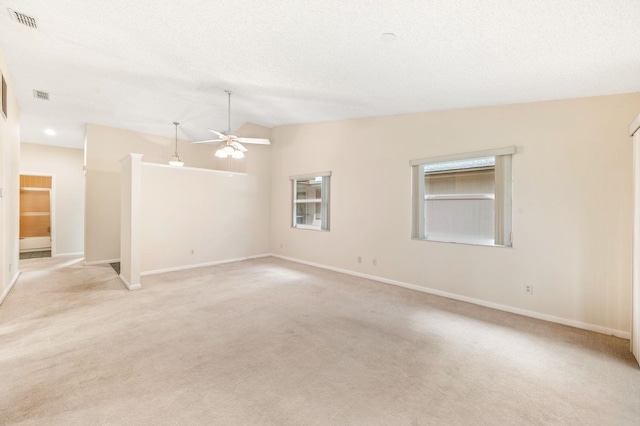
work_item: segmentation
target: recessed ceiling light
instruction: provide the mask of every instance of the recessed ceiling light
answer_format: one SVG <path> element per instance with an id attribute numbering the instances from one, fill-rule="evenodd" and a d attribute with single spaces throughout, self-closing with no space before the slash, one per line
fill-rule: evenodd
<path id="1" fill-rule="evenodd" d="M 391 42 L 395 41 L 397 37 L 396 34 L 388 32 L 389 33 L 383 33 L 381 36 L 381 40 L 384 42 Z"/>
<path id="2" fill-rule="evenodd" d="M 52 136 L 56 135 L 56 134 L 55 130 L 51 129 L 52 128 L 48 128 L 44 130 L 44 133 L 47 135 Z"/>

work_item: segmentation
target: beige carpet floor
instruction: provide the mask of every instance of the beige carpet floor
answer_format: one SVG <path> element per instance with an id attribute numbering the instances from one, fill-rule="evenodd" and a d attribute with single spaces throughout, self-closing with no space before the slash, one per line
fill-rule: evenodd
<path id="1" fill-rule="evenodd" d="M 629 341 L 467 304 L 273 258 L 267 258 L 145 277 L 142 291 L 127 292 L 109 265 L 85 267 L 78 258 L 53 258 L 21 261 L 22 276 L 0 309 L 0 425 L 509 425 L 532 424 L 582 425 L 640 425 L 640 370 L 629 353 Z"/>

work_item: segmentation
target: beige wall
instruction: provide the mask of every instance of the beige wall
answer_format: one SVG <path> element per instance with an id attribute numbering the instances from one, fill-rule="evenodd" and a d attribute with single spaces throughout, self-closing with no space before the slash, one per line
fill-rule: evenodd
<path id="1" fill-rule="evenodd" d="M 83 252 L 84 240 L 84 193 L 83 150 L 27 143 L 22 142 L 21 147 L 21 158 L 20 162 L 21 174 L 48 174 L 54 176 L 55 210 L 53 219 L 54 241 L 53 253 L 60 255 Z"/>
<path id="2" fill-rule="evenodd" d="M 85 239 L 85 258 L 87 262 L 103 262 L 120 258 L 120 160 L 131 153 L 143 154 L 143 161 L 147 163 L 167 164 L 175 147 L 174 139 L 92 124 L 87 124 L 86 154 Z M 214 148 L 210 145 L 194 145 L 180 140 L 178 149 L 185 166 L 209 169 L 231 170 L 239 172 L 248 172 L 253 176 L 256 172 L 256 167 L 261 168 L 260 162 L 250 160 L 255 158 L 262 147 L 251 148 L 245 159 L 231 161 L 231 167 L 227 160 L 221 160 L 213 156 Z M 258 126 L 249 126 L 251 131 L 255 133 Z M 261 128 L 263 135 L 268 129 Z M 264 175 L 263 180 L 269 180 Z"/>
<path id="3" fill-rule="evenodd" d="M 11 284 L 16 279 L 18 272 L 19 240 L 19 172 L 20 150 L 20 131 L 19 122 L 20 114 L 14 91 L 11 76 L 3 54 L 0 50 L 0 71 L 4 77 L 7 84 L 7 97 L 8 115 L 6 119 L 0 115 L 0 188 L 2 188 L 2 196 L 0 200 L 0 302 L 4 299 Z"/>
<path id="4" fill-rule="evenodd" d="M 131 152 L 143 154 L 146 162 L 166 163 L 173 152 L 175 143 L 173 139 L 88 123 L 87 127 L 86 148 L 85 243 L 85 258 L 87 262 L 101 262 L 119 259 L 120 241 L 120 160 Z M 200 167 L 210 166 L 213 162 L 208 160 L 209 156 L 187 153 L 187 143 L 179 142 L 179 150 L 186 164 L 196 164 Z M 193 149 L 204 149 L 204 146 L 198 147 L 193 146 Z"/>
<path id="5" fill-rule="evenodd" d="M 141 269 L 142 273 L 265 254 L 269 252 L 269 234 L 270 214 L 269 193 L 270 189 L 269 146 L 251 146 L 246 158 L 250 173 L 246 175 L 232 175 L 210 170 L 172 167 L 143 164 L 141 199 L 142 212 L 140 242 Z"/>
<path id="6" fill-rule="evenodd" d="M 410 284 L 463 297 L 587 325 L 625 335 L 630 328 L 632 146 L 626 127 L 640 110 L 640 94 L 625 95 L 385 117 L 277 127 L 272 130 L 271 251 L 276 254 Z M 410 240 L 410 160 L 510 146 L 518 147 L 513 159 L 513 249 Z M 289 175 L 332 170 L 331 207 L 331 232 L 318 232 L 291 228 L 291 187 Z M 524 295 L 523 285 L 533 285 L 533 295 Z M 362 255 L 363 264 L 355 262 Z"/>

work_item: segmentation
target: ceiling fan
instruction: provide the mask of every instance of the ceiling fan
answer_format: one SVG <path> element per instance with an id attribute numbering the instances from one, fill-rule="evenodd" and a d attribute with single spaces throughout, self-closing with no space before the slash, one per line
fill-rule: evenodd
<path id="1" fill-rule="evenodd" d="M 222 142 L 222 146 L 216 151 L 215 156 L 221 158 L 225 158 L 229 157 L 236 158 L 244 158 L 244 152 L 249 151 L 240 143 L 251 144 L 258 144 L 269 145 L 270 143 L 269 139 L 259 138 L 253 138 L 241 137 L 231 134 L 231 121 L 230 117 L 231 113 L 231 91 L 225 90 L 228 96 L 228 130 L 225 132 L 220 132 L 215 130 L 207 129 L 219 137 L 216 139 L 197 141 L 191 142 L 196 144 L 203 143 L 217 143 Z"/>

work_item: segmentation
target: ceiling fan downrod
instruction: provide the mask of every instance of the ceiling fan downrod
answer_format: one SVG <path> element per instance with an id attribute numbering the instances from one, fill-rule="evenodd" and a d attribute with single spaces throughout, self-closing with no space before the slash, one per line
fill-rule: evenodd
<path id="1" fill-rule="evenodd" d="M 228 90 L 225 90 L 225 94 L 226 92 L 228 96 L 228 126 L 227 135 L 230 135 L 231 133 L 231 123 L 230 119 L 231 107 L 231 96 L 232 92 Z"/>

